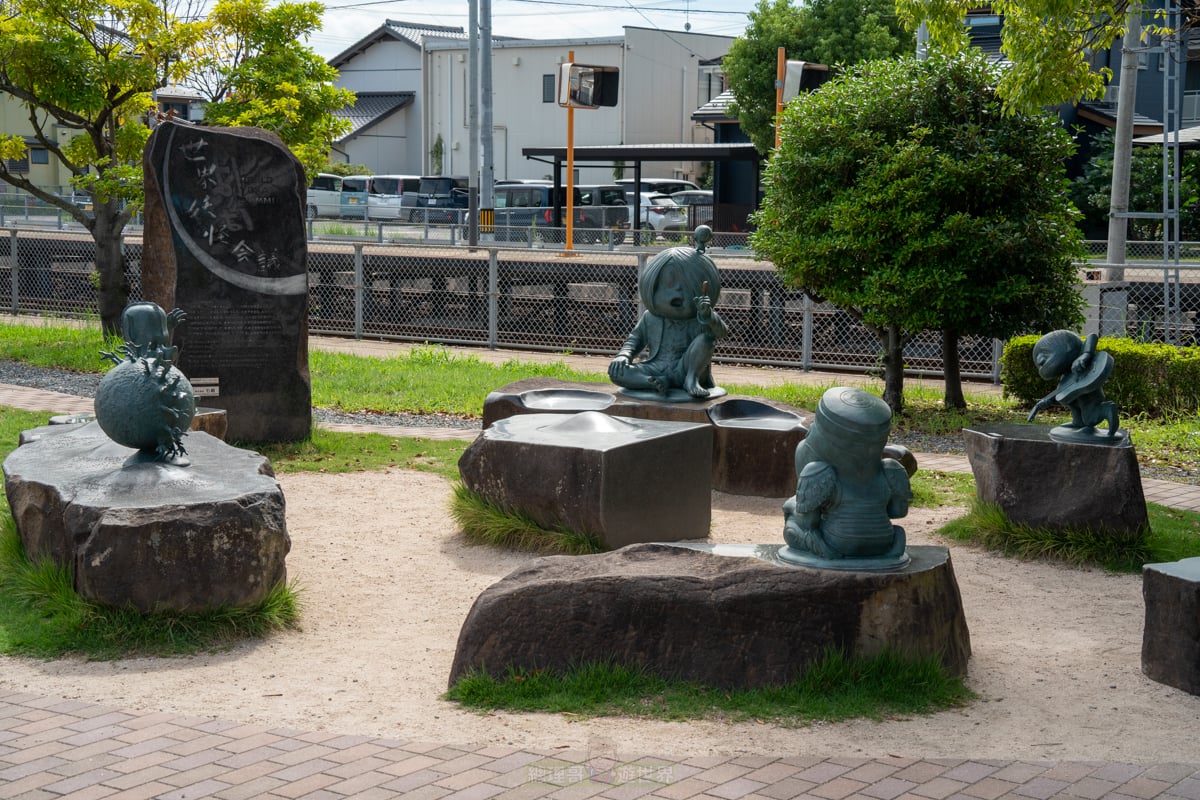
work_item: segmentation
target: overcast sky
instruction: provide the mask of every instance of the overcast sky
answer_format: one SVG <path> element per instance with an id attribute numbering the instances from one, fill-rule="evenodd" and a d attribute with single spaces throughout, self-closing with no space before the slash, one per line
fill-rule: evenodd
<path id="1" fill-rule="evenodd" d="M 624 26 L 686 31 L 689 24 L 691 32 L 730 36 L 742 35 L 747 24 L 746 14 L 756 6 L 755 0 L 492 0 L 492 34 L 538 39 L 585 38 L 620 35 Z M 468 0 L 326 0 L 324 27 L 308 44 L 325 59 L 336 55 L 389 19 L 433 25 L 467 28 L 469 9 Z"/>

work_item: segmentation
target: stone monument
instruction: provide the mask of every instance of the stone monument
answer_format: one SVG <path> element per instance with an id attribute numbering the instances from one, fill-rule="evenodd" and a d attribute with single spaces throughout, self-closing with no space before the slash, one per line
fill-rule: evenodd
<path id="1" fill-rule="evenodd" d="M 884 454 L 891 425 L 891 410 L 883 400 L 858 388 L 836 387 L 827 390 L 820 399 L 812 427 L 795 452 L 797 481 L 795 495 L 784 504 L 785 525 L 783 535 L 786 545 L 780 549 L 780 557 L 795 564 L 834 569 L 873 570 L 902 568 L 908 561 L 905 531 L 890 520 L 907 515 L 911 491 L 908 472 L 899 461 Z"/>
<path id="2" fill-rule="evenodd" d="M 708 226 L 699 226 L 695 231 L 696 248 L 673 247 L 651 258 L 639 280 L 639 295 L 646 309 L 608 368 L 610 380 L 632 396 L 650 399 L 685 402 L 719 397 L 727 393 L 713 382 L 711 363 L 716 341 L 728 335 L 728 329 L 714 308 L 720 296 L 720 280 L 716 265 L 704 251 L 713 234 Z M 645 351 L 645 358 L 637 359 Z"/>
<path id="3" fill-rule="evenodd" d="M 302 166 L 274 134 L 254 128 L 200 127 L 169 119 L 156 128 L 145 148 L 146 196 L 143 271 L 143 295 L 164 308 L 186 307 L 189 324 L 178 333 L 179 367 L 191 378 L 196 395 L 207 405 L 226 409 L 229 439 L 256 442 L 308 439 L 311 432 L 311 395 L 307 351 L 308 289 L 305 225 L 305 178 Z"/>

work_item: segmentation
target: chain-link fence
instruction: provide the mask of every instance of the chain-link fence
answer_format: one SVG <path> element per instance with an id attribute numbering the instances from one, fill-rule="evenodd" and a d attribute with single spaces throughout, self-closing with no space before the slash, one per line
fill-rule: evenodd
<path id="1" fill-rule="evenodd" d="M 1081 280 L 1087 308 L 1086 330 L 1104 336 L 1129 337 L 1141 342 L 1161 342 L 1176 345 L 1200 345 L 1196 330 L 1200 309 L 1200 242 L 1183 242 L 1177 250 L 1161 242 L 1129 242 L 1122 263 L 1109 263 L 1105 242 L 1089 242 L 1089 252 L 1093 260 L 1081 268 Z"/>
<path id="2" fill-rule="evenodd" d="M 468 248 L 458 239 L 437 243 L 322 236 L 309 242 L 310 330 L 315 333 L 461 345 L 609 354 L 617 350 L 641 313 L 636 282 L 648 259 L 672 242 L 659 239 L 652 248 L 597 243 L 565 253 L 562 245 L 537 241 Z M 817 369 L 872 371 L 880 367 L 880 343 L 848 312 L 785 287 L 770 264 L 757 261 L 738 243 L 709 250 L 718 266 L 722 289 L 717 307 L 731 331 L 717 349 L 716 361 Z M 1195 324 L 1200 304 L 1200 269 L 1184 265 L 1168 268 L 1125 265 L 1119 275 L 1110 267 L 1084 264 L 1080 271 L 1088 312 L 1087 332 L 1180 344 L 1196 343 Z M 44 230 L 11 229 L 0 235 L 0 301 L 13 313 L 96 315 L 94 244 L 87 234 Z M 958 343 L 962 372 L 969 377 L 997 380 L 1000 343 L 984 337 L 966 337 Z M 938 375 L 943 367 L 940 333 L 927 331 L 905 348 L 906 365 L 912 373 Z M 141 244 L 132 234 L 124 243 L 132 299 L 140 299 Z"/>

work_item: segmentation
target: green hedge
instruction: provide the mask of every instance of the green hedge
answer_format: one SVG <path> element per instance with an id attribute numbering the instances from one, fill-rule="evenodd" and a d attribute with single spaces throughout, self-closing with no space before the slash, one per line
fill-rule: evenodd
<path id="1" fill-rule="evenodd" d="M 1176 347 L 1171 345 L 1137 343 L 1127 338 L 1100 338 L 1097 348 L 1113 355 L 1115 364 L 1112 376 L 1104 387 L 1107 398 L 1116 400 L 1121 414 L 1182 415 L 1196 414 L 1200 408 L 1200 347 Z M 1055 382 L 1045 381 L 1038 374 L 1032 360 L 1032 348 L 1040 336 L 1030 335 L 1013 338 L 1006 344 L 1002 358 L 1002 377 L 1005 395 L 1030 406 L 1053 389 Z"/>

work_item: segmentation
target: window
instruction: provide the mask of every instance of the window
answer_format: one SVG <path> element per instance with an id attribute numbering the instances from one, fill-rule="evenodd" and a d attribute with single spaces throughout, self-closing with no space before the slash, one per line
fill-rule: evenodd
<path id="1" fill-rule="evenodd" d="M 48 151 L 44 148 L 29 148 L 29 159 L 32 164 L 49 164 L 49 156 Z"/>
<path id="2" fill-rule="evenodd" d="M 1140 70 L 1146 70 L 1149 66 L 1149 55 L 1145 50 L 1140 50 L 1137 52 L 1138 68 Z"/>
<path id="3" fill-rule="evenodd" d="M 542 77 L 542 103 L 551 103 L 556 102 L 556 87 L 554 74 L 544 74 Z"/>
<path id="4" fill-rule="evenodd" d="M 14 173 L 29 173 L 29 162 L 28 157 L 19 159 L 6 159 L 5 164 L 8 171 Z"/>

